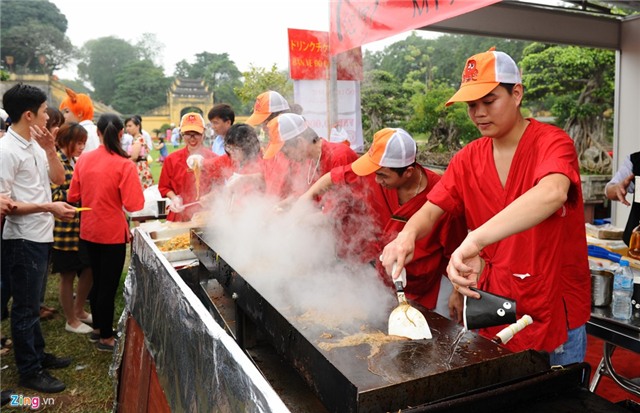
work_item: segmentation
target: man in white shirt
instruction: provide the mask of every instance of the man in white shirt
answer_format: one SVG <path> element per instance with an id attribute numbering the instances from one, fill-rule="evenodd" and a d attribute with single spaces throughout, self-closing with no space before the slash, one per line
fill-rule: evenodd
<path id="1" fill-rule="evenodd" d="M 54 137 L 45 127 L 48 116 L 46 112 L 47 105 L 45 93 L 36 87 L 19 83 L 4 93 L 3 105 L 13 122 L 6 135 L 0 142 L 0 193 L 13 199 L 14 206 L 7 216 L 3 226 L 1 260 L 2 283 L 9 285 L 13 302 L 11 312 L 11 327 L 16 365 L 20 377 L 18 385 L 46 393 L 56 393 L 65 389 L 65 384 L 48 373 L 47 369 L 67 367 L 72 361 L 68 358 L 59 358 L 44 351 L 45 345 L 40 326 L 40 293 L 44 276 L 48 270 L 48 255 L 53 242 L 54 216 L 63 219 L 72 219 L 76 213 L 75 208 L 64 202 L 52 202 L 50 183 L 63 184 L 65 179 L 65 171 L 56 151 Z"/>

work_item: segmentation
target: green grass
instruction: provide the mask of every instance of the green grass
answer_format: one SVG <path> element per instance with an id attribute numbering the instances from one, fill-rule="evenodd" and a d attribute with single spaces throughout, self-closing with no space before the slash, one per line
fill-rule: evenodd
<path id="1" fill-rule="evenodd" d="M 51 412 L 80 413 L 111 412 L 115 396 L 113 382 L 108 372 L 112 362 L 112 353 L 98 351 L 93 343 L 88 340 L 88 336 L 66 332 L 64 328 L 66 322 L 58 299 L 59 275 L 50 273 L 46 289 L 45 302 L 47 306 L 56 308 L 57 312 L 53 319 L 40 322 L 46 345 L 45 351 L 63 357 L 73 357 L 73 362 L 68 368 L 49 371 L 53 376 L 63 381 L 67 388 L 61 393 L 47 394 L 24 388 L 18 387 L 18 375 L 16 370 L 13 349 L 2 358 L 2 366 L 9 366 L 1 372 L 2 390 L 12 389 L 14 394 L 32 397 L 53 398 L 54 404 L 47 406 L 44 410 Z M 115 302 L 114 324 L 116 325 L 124 308 L 124 298 L 122 292 L 123 284 L 128 266 L 129 256 L 127 258 Z M 10 319 L 1 322 L 3 336 L 10 337 Z M 90 311 L 88 303 L 85 310 Z M 10 407 L 6 404 L 2 410 Z"/>

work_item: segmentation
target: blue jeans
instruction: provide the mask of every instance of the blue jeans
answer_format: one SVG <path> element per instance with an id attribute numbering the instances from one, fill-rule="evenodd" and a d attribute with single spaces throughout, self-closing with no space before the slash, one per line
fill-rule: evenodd
<path id="1" fill-rule="evenodd" d="M 566 342 L 550 353 L 550 363 L 552 366 L 557 365 L 567 365 L 584 361 L 586 353 L 587 341 L 585 324 L 584 325 L 568 331 L 568 337 Z"/>
<path id="2" fill-rule="evenodd" d="M 11 311 L 11 328 L 14 352 L 18 373 L 23 376 L 36 372 L 41 369 L 41 363 L 44 357 L 45 342 L 41 331 L 39 314 L 41 289 L 45 273 L 48 271 L 48 258 L 52 243 L 41 243 L 20 239 L 2 241 L 1 270 L 4 278 L 8 276 L 13 300 Z"/>

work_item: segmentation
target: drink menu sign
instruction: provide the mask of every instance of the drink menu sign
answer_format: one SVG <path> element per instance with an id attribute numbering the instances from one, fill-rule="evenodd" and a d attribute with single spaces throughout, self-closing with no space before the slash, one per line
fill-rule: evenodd
<path id="1" fill-rule="evenodd" d="M 295 29 L 288 29 L 289 46 L 289 56 L 290 78 L 296 80 L 320 80 L 329 78 L 329 35 L 327 32 Z M 362 68 L 362 55 L 360 47 L 349 50 L 347 53 L 340 54 L 337 59 L 337 76 L 338 80 L 362 80 L 363 73 Z"/>

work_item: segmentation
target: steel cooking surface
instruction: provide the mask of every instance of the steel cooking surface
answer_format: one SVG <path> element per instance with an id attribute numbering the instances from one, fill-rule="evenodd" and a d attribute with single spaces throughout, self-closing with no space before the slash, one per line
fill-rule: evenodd
<path id="1" fill-rule="evenodd" d="M 275 350 L 295 368 L 303 379 L 331 412 L 372 412 L 396 410 L 456 395 L 504 381 L 509 381 L 549 369 L 548 357 L 533 351 L 513 353 L 471 332 L 466 332 L 455 349 L 454 344 L 462 328 L 456 323 L 413 303 L 425 316 L 433 334 L 433 339 L 413 341 L 384 334 L 388 325 L 364 322 L 356 324 L 310 312 L 297 312 L 291 308 L 273 305 L 238 273 L 225 263 L 205 241 L 201 235 L 194 232 L 192 236 L 192 246 L 202 265 L 222 285 L 229 296 L 234 296 L 237 308 L 257 326 L 271 342 Z"/>

